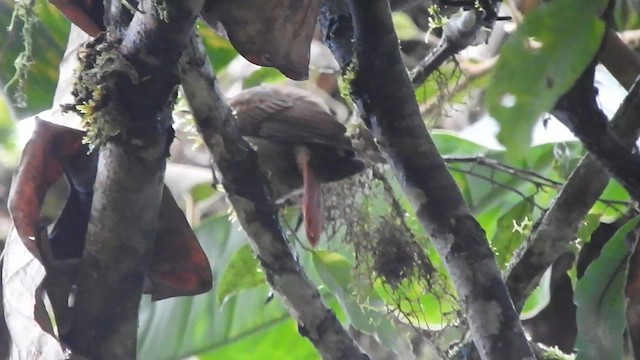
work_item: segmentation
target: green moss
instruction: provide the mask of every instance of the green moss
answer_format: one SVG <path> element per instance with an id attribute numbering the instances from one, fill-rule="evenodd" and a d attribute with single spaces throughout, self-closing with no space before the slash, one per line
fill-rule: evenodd
<path id="1" fill-rule="evenodd" d="M 357 75 L 358 69 L 358 62 L 354 59 L 345 70 L 343 74 L 339 80 L 338 85 L 341 96 L 345 99 L 349 99 L 352 97 L 350 96 L 352 83 L 355 79 Z"/>
<path id="2" fill-rule="evenodd" d="M 538 343 L 537 345 L 541 347 L 544 351 L 541 358 L 543 360 L 574 360 L 576 355 L 572 354 L 566 354 L 556 347 L 547 347 L 542 344 Z"/>
<path id="3" fill-rule="evenodd" d="M 118 99 L 118 93 L 115 85 L 117 80 L 127 79 L 134 84 L 138 82 L 138 75 L 133 66 L 122 57 L 119 51 L 119 41 L 108 39 L 105 35 L 101 35 L 93 41 L 87 44 L 86 48 L 79 53 L 80 65 L 76 72 L 77 76 L 73 93 L 75 97 L 75 103 L 69 108 L 82 116 L 82 127 L 86 130 L 84 142 L 90 145 L 90 149 L 100 146 L 110 139 L 126 131 L 128 125 L 126 113 Z"/>
<path id="4" fill-rule="evenodd" d="M 26 97 L 25 88 L 29 69 L 33 62 L 32 37 L 32 32 L 38 21 L 34 11 L 35 4 L 35 0 L 22 0 L 16 1 L 10 24 L 6 30 L 10 33 L 17 31 L 18 22 L 22 24 L 21 34 L 22 34 L 24 49 L 14 61 L 14 66 L 16 71 L 13 77 L 9 80 L 4 89 L 7 94 L 9 90 L 12 86 L 16 86 L 13 96 L 16 107 L 26 107 Z"/>

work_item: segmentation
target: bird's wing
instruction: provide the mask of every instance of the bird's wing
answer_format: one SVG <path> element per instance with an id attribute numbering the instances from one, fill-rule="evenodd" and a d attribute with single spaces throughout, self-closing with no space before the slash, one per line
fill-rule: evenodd
<path id="1" fill-rule="evenodd" d="M 326 106 L 313 98 L 304 91 L 293 88 L 283 88 L 272 86 L 253 89 L 244 92 L 230 101 L 230 105 L 234 110 L 239 123 L 239 127 L 243 136 L 261 138 L 273 141 L 327 145 L 348 150 L 352 150 L 351 141 L 345 136 L 346 128 L 333 117 Z"/>

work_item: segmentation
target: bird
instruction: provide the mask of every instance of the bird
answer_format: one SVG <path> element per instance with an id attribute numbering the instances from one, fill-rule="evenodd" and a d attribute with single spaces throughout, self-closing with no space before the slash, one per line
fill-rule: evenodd
<path id="1" fill-rule="evenodd" d="M 227 102 L 235 115 L 239 132 L 256 150 L 259 165 L 266 175 L 272 195 L 276 200 L 281 201 L 302 189 L 302 211 L 307 238 L 313 248 L 318 244 L 323 228 L 324 218 L 322 202 L 322 184 L 341 180 L 355 175 L 363 170 L 365 166 L 364 162 L 356 157 L 351 141 L 346 134 L 346 127 L 334 118 L 330 110 L 322 100 L 311 92 L 293 86 L 273 85 L 262 85 L 241 91 Z"/>

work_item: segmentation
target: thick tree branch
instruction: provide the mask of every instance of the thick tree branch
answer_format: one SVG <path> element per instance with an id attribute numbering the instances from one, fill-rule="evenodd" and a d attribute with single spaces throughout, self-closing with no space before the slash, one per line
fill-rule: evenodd
<path id="1" fill-rule="evenodd" d="M 594 85 L 595 62 L 581 75 L 570 91 L 561 97 L 553 111 L 554 115 L 577 136 L 592 156 L 598 160 L 616 180 L 620 182 L 636 201 L 640 201 L 640 156 L 631 152 L 628 146 L 624 145 L 618 137 L 609 131 L 607 118 L 598 105 L 596 98 L 597 90 Z"/>
<path id="2" fill-rule="evenodd" d="M 252 247 L 265 272 L 267 279 L 273 290 L 281 296 L 290 312 L 299 325 L 299 332 L 311 341 L 324 359 L 368 359 L 333 314 L 323 303 L 317 290 L 307 277 L 297 260 L 293 256 L 291 247 L 283 233 L 278 220 L 277 210 L 269 197 L 264 175 L 259 169 L 256 154 L 236 129 L 234 116 L 219 91 L 216 79 L 200 41 L 194 34 L 181 62 L 180 73 L 184 90 L 200 131 L 215 160 L 215 164 L 222 176 L 222 183 L 243 227 L 251 240 Z"/>
<path id="3" fill-rule="evenodd" d="M 113 51 L 122 55 L 115 63 L 106 63 L 113 68 L 98 66 L 98 71 L 104 71 L 104 79 L 115 79 L 112 93 L 99 84 L 99 90 L 109 94 L 110 108 L 118 111 L 103 112 L 103 120 L 125 125 L 120 134 L 101 147 L 92 208 L 92 214 L 87 233 L 85 249 L 76 282 L 77 291 L 71 328 L 62 338 L 75 352 L 92 359 L 135 359 L 138 310 L 144 280 L 155 238 L 160 200 L 162 195 L 165 159 L 172 135 L 169 131 L 170 117 L 170 101 L 177 85 L 177 64 L 187 35 L 192 28 L 204 0 L 193 0 L 179 2 L 166 2 L 166 13 L 159 14 L 155 2 L 149 1 L 140 2 L 143 12 L 136 13 L 124 36 L 121 45 Z M 123 76 L 118 61 L 127 63 L 137 76 Z M 170 21 L 165 21 L 167 14 Z"/>
<path id="4" fill-rule="evenodd" d="M 388 4 L 385 0 L 350 0 L 350 6 L 356 40 L 355 50 L 357 65 L 354 69 L 355 77 L 351 84 L 352 96 L 366 125 L 371 129 L 414 207 L 421 224 L 428 233 L 449 270 L 460 299 L 475 342 L 483 359 L 519 359 L 533 356 L 496 264 L 494 255 L 488 245 L 483 230 L 469 212 L 460 192 L 428 134 L 417 105 L 410 80 L 401 59 Z M 326 37 L 330 42 L 335 33 L 326 32 Z"/>
<path id="5" fill-rule="evenodd" d="M 507 275 L 507 285 L 516 309 L 521 310 L 527 298 L 535 288 L 545 271 L 575 238 L 576 233 L 583 219 L 604 190 L 609 180 L 606 170 L 589 154 L 580 163 L 568 180 L 564 187 L 540 221 L 539 225 L 532 233 L 514 257 Z M 640 111 L 640 82 L 636 81 L 630 90 L 628 95 L 607 127 L 610 132 L 620 141 L 622 146 L 630 148 L 638 137 L 640 130 L 640 122 L 636 119 Z"/>
<path id="6" fill-rule="evenodd" d="M 603 45 L 599 53 L 598 57 L 600 61 L 622 86 L 628 90 L 634 82 L 640 71 L 640 56 L 624 42 L 624 41 L 613 29 L 608 28 L 603 41 Z"/>

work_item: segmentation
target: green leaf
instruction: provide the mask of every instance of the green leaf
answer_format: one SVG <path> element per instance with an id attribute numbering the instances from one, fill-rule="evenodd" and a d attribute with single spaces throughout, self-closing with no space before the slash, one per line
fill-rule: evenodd
<path id="1" fill-rule="evenodd" d="M 273 359 L 289 359 L 312 360 L 321 360 L 320 356 L 310 342 L 304 338 L 300 336 L 296 322 L 291 319 L 283 320 L 279 320 L 264 329 L 256 329 L 257 331 L 249 333 L 235 341 L 224 345 L 217 349 L 197 356 L 199 360 L 218 360 L 222 359 L 233 360 L 255 360 L 256 358 Z M 297 346 L 290 346 L 295 343 Z"/>
<path id="2" fill-rule="evenodd" d="M 449 161 L 449 168 L 456 178 L 457 183 L 462 186 L 462 191 L 466 201 L 474 214 L 480 217 L 484 217 L 483 227 L 487 230 L 489 239 L 494 234 L 496 218 L 492 215 L 484 214 L 488 211 L 495 212 L 498 217 L 508 211 L 516 204 L 523 200 L 522 195 L 529 197 L 536 195 L 535 200 L 542 206 L 548 206 L 555 192 L 552 188 L 546 187 L 542 191 L 520 175 L 502 172 L 486 165 L 467 162 L 462 163 Z M 558 181 L 562 180 L 553 165 L 556 161 L 553 153 L 556 144 L 545 144 L 536 146 L 530 149 L 526 158 L 518 161 L 510 161 L 504 151 L 485 151 L 473 153 L 473 147 L 479 145 L 461 143 L 454 137 L 450 137 L 448 146 L 445 142 L 442 148 L 451 150 L 459 156 L 483 156 L 488 159 L 513 166 L 519 169 L 531 171 L 539 175 Z M 572 150 L 579 147 L 579 143 L 568 143 L 563 146 Z M 455 144 L 462 145 L 456 151 Z M 438 144 L 439 150 L 442 145 Z"/>
<path id="3" fill-rule="evenodd" d="M 504 214 L 498 218 L 496 231 L 490 242 L 496 254 L 496 261 L 503 270 L 511 258 L 514 252 L 526 238 L 530 232 L 532 224 L 533 202 L 531 197 L 521 201 Z"/>
<path id="4" fill-rule="evenodd" d="M 313 263 L 323 283 L 335 294 L 339 296 L 347 293 L 349 285 L 351 281 L 351 275 L 352 265 L 344 256 L 339 253 L 322 250 L 313 252 Z"/>
<path id="5" fill-rule="evenodd" d="M 525 18 L 524 22 L 503 46 L 491 85 L 487 89 L 487 105 L 491 114 L 502 125 L 497 139 L 506 147 L 511 158 L 522 158 L 531 142 L 531 131 L 539 115 L 552 109 L 560 96 L 570 88 L 592 59 L 599 47 L 604 31 L 604 22 L 598 18 L 608 2 L 604 0 L 581 1 L 569 0 L 556 0 L 540 5 Z"/>
<path id="6" fill-rule="evenodd" d="M 251 87 L 260 85 L 266 83 L 279 83 L 283 82 L 287 80 L 285 76 L 278 70 L 274 68 L 268 67 L 262 67 L 249 75 L 243 82 L 244 87 Z"/>
<path id="7" fill-rule="evenodd" d="M 628 206 L 617 204 L 608 203 L 605 201 L 624 202 L 629 202 L 630 197 L 627 191 L 615 179 L 611 179 L 600 197 L 603 201 L 596 202 L 590 212 L 601 216 L 600 221 L 609 223 L 613 222 L 619 218 L 624 213 L 624 209 Z"/>
<path id="8" fill-rule="evenodd" d="M 456 319 L 458 307 L 451 295 L 454 293 L 453 286 L 449 284 L 443 289 L 429 288 L 416 281 L 404 281 L 400 283 L 396 289 L 392 289 L 388 286 L 383 285 L 381 281 L 377 280 L 374 285 L 374 288 L 382 300 L 391 308 L 397 309 L 396 314 L 400 320 L 415 327 L 433 331 L 437 331 L 442 329 Z"/>
<path id="9" fill-rule="evenodd" d="M 584 275 L 577 283 L 574 296 L 574 301 L 577 306 L 577 317 L 578 333 L 576 342 L 577 354 L 577 359 L 621 359 L 624 341 L 623 334 L 625 327 L 625 300 L 624 289 L 631 251 L 626 241 L 627 234 L 639 225 L 640 217 L 636 217 L 621 227 L 607 243 L 602 250 L 599 257 L 588 267 Z"/>
<path id="10" fill-rule="evenodd" d="M 217 34 L 203 22 L 199 19 L 198 24 L 199 24 L 198 29 L 206 51 L 209 57 L 215 72 L 218 73 L 224 69 L 238 54 L 229 41 L 221 37 Z"/>
<path id="11" fill-rule="evenodd" d="M 210 183 L 205 183 L 203 184 L 198 184 L 192 187 L 190 191 L 190 195 L 192 196 L 194 203 L 198 203 L 208 199 L 218 192 L 212 187 Z"/>
<path id="12" fill-rule="evenodd" d="M 473 156 L 485 154 L 490 150 L 488 148 L 465 139 L 450 131 L 436 130 L 432 130 L 432 136 L 433 140 L 440 154 L 454 156 Z"/>
<path id="13" fill-rule="evenodd" d="M 362 332 L 376 337 L 383 345 L 390 349 L 394 349 L 400 340 L 399 336 L 394 326 L 386 316 L 386 308 L 384 303 L 374 291 L 364 299 L 356 299 L 350 290 L 352 265 L 344 256 L 336 252 L 324 251 L 320 250 L 313 252 L 313 263 L 322 282 L 329 288 L 339 301 L 353 327 Z"/>
<path id="14" fill-rule="evenodd" d="M 398 39 L 402 40 L 413 39 L 418 37 L 424 33 L 417 27 L 415 23 L 410 16 L 405 13 L 401 12 L 395 12 L 391 15 Z"/>
<path id="15" fill-rule="evenodd" d="M 520 315 L 520 319 L 523 320 L 531 319 L 546 307 L 549 303 L 551 295 L 550 283 L 552 270 L 550 266 L 545 272 L 538 285 L 527 299 Z"/>
<path id="16" fill-rule="evenodd" d="M 19 157 L 15 139 L 15 122 L 12 115 L 12 109 L 8 100 L 1 91 L 0 94 L 0 166 L 5 166 L 9 165 L 12 166 L 16 164 Z"/>
<path id="17" fill-rule="evenodd" d="M 224 272 L 217 289 L 217 298 L 220 303 L 224 303 L 225 299 L 230 296 L 239 293 L 240 291 L 252 288 L 262 284 L 266 284 L 266 280 L 257 260 L 255 258 L 249 245 L 243 245 L 232 257 Z"/>
<path id="18" fill-rule="evenodd" d="M 143 297 L 140 311 L 138 351 L 138 358 L 142 360 L 173 360 L 203 353 L 214 354 L 258 333 L 269 333 L 279 325 L 290 320 L 289 314 L 279 298 L 266 303 L 271 291 L 267 285 L 262 285 L 240 292 L 229 298 L 222 305 L 218 300 L 216 294 L 224 272 L 231 260 L 233 254 L 246 244 L 246 235 L 242 232 L 237 223 L 230 223 L 228 216 L 220 216 L 203 222 L 195 231 L 213 267 L 214 287 L 212 291 L 198 296 L 167 299 L 152 303 L 147 296 Z M 288 342 L 284 344 L 277 342 L 262 346 L 266 349 L 261 355 L 267 358 L 275 358 L 267 350 L 273 348 L 275 353 L 287 347 L 295 355 L 300 348 L 310 348 L 308 342 L 294 330 L 285 336 L 283 332 L 279 332 Z M 250 354 L 252 347 L 238 353 L 238 358 L 253 359 L 256 353 Z M 230 358 L 225 356 L 217 358 Z"/>
<path id="19" fill-rule="evenodd" d="M 577 238 L 580 244 L 583 244 L 590 241 L 591 236 L 596 229 L 600 226 L 601 222 L 600 220 L 601 216 L 597 214 L 588 214 L 584 219 L 581 224 L 580 228 L 578 230 L 577 234 Z"/>

